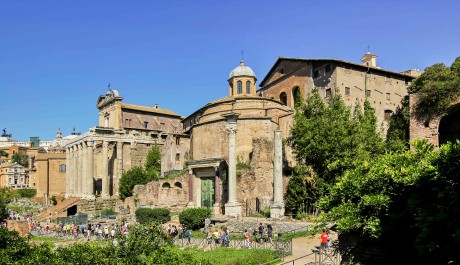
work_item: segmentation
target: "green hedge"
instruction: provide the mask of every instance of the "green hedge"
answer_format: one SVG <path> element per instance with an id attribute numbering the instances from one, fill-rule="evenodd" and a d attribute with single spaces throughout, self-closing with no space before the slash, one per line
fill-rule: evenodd
<path id="1" fill-rule="evenodd" d="M 190 208 L 183 211 L 179 214 L 179 220 L 181 224 L 186 226 L 190 229 L 194 229 L 192 230 L 198 229 L 204 227 L 205 223 L 205 219 L 210 217 L 211 215 L 211 210 L 207 208 Z"/>
<path id="2" fill-rule="evenodd" d="M 35 197 L 36 193 L 37 193 L 36 189 L 18 189 L 14 191 L 17 193 L 18 197 L 25 198 L 31 198 Z"/>
<path id="3" fill-rule="evenodd" d="M 140 224 L 159 223 L 165 223 L 169 221 L 170 221 L 170 212 L 168 209 L 160 208 L 139 208 L 141 209 L 137 209 L 135 213 L 137 222 L 142 223 Z"/>

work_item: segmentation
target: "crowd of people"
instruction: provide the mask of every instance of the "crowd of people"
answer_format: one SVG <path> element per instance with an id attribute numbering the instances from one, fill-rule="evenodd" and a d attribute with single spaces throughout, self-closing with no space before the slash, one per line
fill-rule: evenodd
<path id="1" fill-rule="evenodd" d="M 101 240 L 105 240 L 114 239 L 117 233 L 119 233 L 124 236 L 128 236 L 130 224 L 126 222 L 119 224 L 114 223 L 110 224 L 105 224 L 99 223 L 95 224 L 87 223 L 89 224 L 65 223 L 51 224 L 47 222 L 44 224 L 33 220 L 32 217 L 26 217 L 29 225 L 29 230 L 39 235 L 45 235 L 57 237 L 87 238 L 88 240 L 92 239 Z"/>

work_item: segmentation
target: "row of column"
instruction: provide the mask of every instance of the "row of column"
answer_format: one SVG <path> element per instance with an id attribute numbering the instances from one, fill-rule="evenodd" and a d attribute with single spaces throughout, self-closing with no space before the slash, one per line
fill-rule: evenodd
<path id="1" fill-rule="evenodd" d="M 95 177 L 95 160 L 94 152 L 95 148 L 93 140 L 86 140 L 66 148 L 67 181 L 66 186 L 66 197 L 70 197 L 75 196 L 88 199 L 91 199 L 95 197 L 94 183 Z M 102 187 L 101 196 L 104 198 L 110 198 L 110 185 L 109 162 L 108 149 L 109 141 L 103 140 L 102 143 L 102 152 L 101 167 L 100 171 L 102 180 Z M 121 177 L 123 170 L 122 154 L 123 142 L 116 142 L 117 169 L 116 176 Z M 117 190 L 113 189 L 117 194 Z"/>

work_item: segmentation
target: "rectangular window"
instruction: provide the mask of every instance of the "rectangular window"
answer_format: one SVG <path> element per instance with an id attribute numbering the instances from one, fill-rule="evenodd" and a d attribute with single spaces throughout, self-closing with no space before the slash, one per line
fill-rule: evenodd
<path id="1" fill-rule="evenodd" d="M 177 136 L 176 139 L 176 145 L 179 145 L 180 143 L 180 137 Z"/>
<path id="2" fill-rule="evenodd" d="M 391 94 L 390 93 L 386 93 L 386 98 L 387 100 L 391 100 Z"/>
<path id="3" fill-rule="evenodd" d="M 315 70 L 313 73 L 313 78 L 318 78 L 319 76 L 319 70 Z"/>
<path id="4" fill-rule="evenodd" d="M 146 121 L 144 121 L 144 128 L 147 129 L 148 127 L 148 122 Z"/>
<path id="5" fill-rule="evenodd" d="M 350 88 L 349 87 L 345 87 L 345 96 L 350 96 Z"/>
<path id="6" fill-rule="evenodd" d="M 66 172 L 66 165 L 65 164 L 61 164 L 60 166 L 59 164 L 59 172 Z"/>
<path id="7" fill-rule="evenodd" d="M 366 97 L 371 97 L 371 90 L 366 90 Z"/>
<path id="8" fill-rule="evenodd" d="M 326 97 L 330 97 L 331 95 L 331 89 L 329 88 L 327 89 L 326 90 Z"/>

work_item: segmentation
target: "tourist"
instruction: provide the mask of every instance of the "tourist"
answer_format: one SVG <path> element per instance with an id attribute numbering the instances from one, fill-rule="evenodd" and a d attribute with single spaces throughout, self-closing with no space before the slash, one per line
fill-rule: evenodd
<path id="1" fill-rule="evenodd" d="M 260 223 L 258 228 L 259 242 L 262 243 L 264 231 L 264 225 L 263 227 L 262 223 Z"/>
<path id="2" fill-rule="evenodd" d="M 244 243 L 244 247 L 250 249 L 251 249 L 251 245 L 250 245 L 252 241 L 251 235 L 250 234 L 246 228 L 244 231 L 244 239 L 245 237 Z"/>
<path id="3" fill-rule="evenodd" d="M 328 233 L 326 228 L 323 228 L 323 232 L 320 236 L 320 252 L 327 249 L 328 237 L 329 239 Z"/>
<path id="4" fill-rule="evenodd" d="M 271 243 L 272 243 L 273 231 L 273 229 L 271 225 L 269 224 L 267 224 L 267 230 L 268 242 Z"/>

